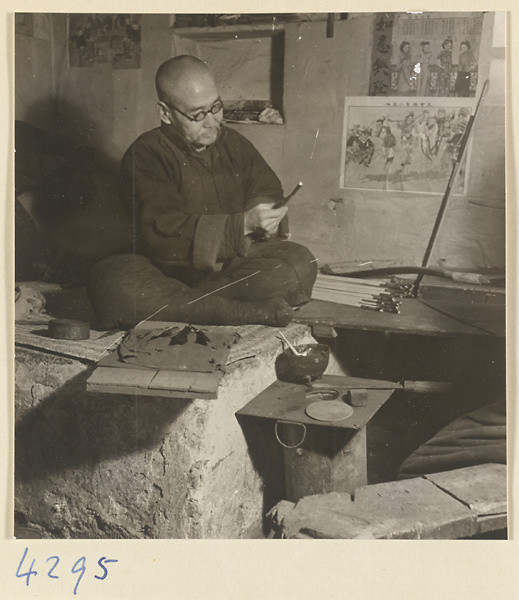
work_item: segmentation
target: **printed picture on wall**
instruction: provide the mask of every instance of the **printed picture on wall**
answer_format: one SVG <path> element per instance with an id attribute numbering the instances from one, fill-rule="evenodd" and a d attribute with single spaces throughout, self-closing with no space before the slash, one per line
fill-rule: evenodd
<path id="1" fill-rule="evenodd" d="M 103 64 L 111 64 L 114 69 L 139 68 L 141 63 L 141 15 L 119 14 L 75 14 L 69 16 L 69 67 L 91 67 Z"/>
<path id="2" fill-rule="evenodd" d="M 410 98 L 397 102 L 389 103 L 376 98 L 348 97 L 345 102 L 342 154 L 341 188 L 388 191 L 414 192 L 438 194 L 444 193 L 468 123 L 474 107 L 474 101 L 441 100 L 434 103 L 418 103 Z M 459 195 L 465 193 L 468 161 L 464 159 L 452 192 Z"/>
<path id="3" fill-rule="evenodd" d="M 374 39 L 370 85 L 370 95 L 433 97 L 474 97 L 478 86 L 480 45 L 483 25 L 483 13 L 429 13 L 417 15 L 401 13 L 379 13 L 374 24 Z"/>

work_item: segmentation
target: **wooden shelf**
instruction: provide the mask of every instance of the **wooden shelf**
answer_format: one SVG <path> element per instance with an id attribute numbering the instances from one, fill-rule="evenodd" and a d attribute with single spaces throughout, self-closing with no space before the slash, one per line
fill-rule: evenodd
<path id="1" fill-rule="evenodd" d="M 284 29 L 284 24 L 262 24 L 253 25 L 223 25 L 212 27 L 173 27 L 172 30 L 175 35 L 192 39 L 196 41 L 215 41 L 229 39 L 239 39 L 266 38 L 275 36 L 283 33 Z"/>

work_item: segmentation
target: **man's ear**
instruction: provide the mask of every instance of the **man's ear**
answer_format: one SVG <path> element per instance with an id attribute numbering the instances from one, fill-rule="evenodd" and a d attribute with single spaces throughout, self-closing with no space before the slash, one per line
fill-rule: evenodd
<path id="1" fill-rule="evenodd" d="M 171 124 L 171 121 L 169 115 L 169 111 L 166 105 L 162 101 L 158 101 L 156 107 L 157 107 L 157 111 L 160 117 L 161 121 L 167 124 Z"/>

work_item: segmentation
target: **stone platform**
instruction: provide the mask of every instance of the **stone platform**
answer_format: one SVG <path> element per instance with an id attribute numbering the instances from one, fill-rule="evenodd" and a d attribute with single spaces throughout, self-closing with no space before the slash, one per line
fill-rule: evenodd
<path id="1" fill-rule="evenodd" d="M 270 508 L 283 497 L 283 456 L 273 432 L 264 426 L 253 425 L 242 429 L 234 414 L 275 380 L 274 361 L 282 348 L 277 329 L 258 326 L 237 327 L 251 352 L 229 365 L 221 382 L 217 400 L 163 398 L 86 392 L 86 381 L 92 374 L 100 348 L 109 346 L 117 337 L 117 333 L 104 337 L 97 333 L 90 342 L 72 342 L 50 347 L 48 338 L 38 345 L 38 326 L 22 325 L 16 331 L 15 388 L 16 423 L 15 506 L 16 523 L 34 528 L 44 537 L 69 538 L 240 538 L 256 527 Z M 291 324 L 282 331 L 293 344 L 314 342 L 307 325 Z"/>

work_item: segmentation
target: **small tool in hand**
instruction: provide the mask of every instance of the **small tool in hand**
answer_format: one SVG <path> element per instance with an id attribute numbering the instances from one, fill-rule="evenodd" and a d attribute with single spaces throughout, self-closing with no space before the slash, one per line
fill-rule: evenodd
<path id="1" fill-rule="evenodd" d="M 299 190 L 303 186 L 303 182 L 299 181 L 290 194 L 289 194 L 284 198 L 280 201 L 274 204 L 272 208 L 276 209 L 280 208 L 286 204 Z M 266 241 L 270 238 L 270 234 L 262 229 L 259 229 L 253 233 L 252 237 L 255 242 L 259 242 Z"/>
<path id="2" fill-rule="evenodd" d="M 290 194 L 289 194 L 281 201 L 274 205 L 274 208 L 279 208 L 287 204 L 287 203 L 299 190 L 303 185 L 303 181 L 299 181 Z"/>

